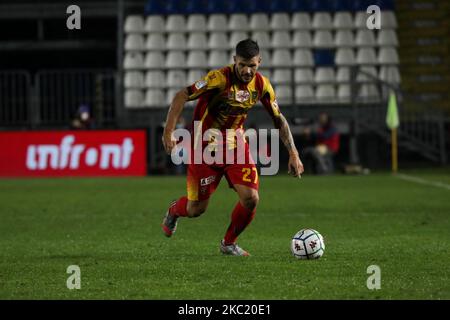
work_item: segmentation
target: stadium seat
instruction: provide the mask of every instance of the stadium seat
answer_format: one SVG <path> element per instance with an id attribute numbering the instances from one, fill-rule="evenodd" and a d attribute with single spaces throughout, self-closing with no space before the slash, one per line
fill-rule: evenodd
<path id="1" fill-rule="evenodd" d="M 312 29 L 311 19 L 309 14 L 304 12 L 295 12 L 292 17 L 291 24 L 291 29 L 296 30 L 308 30 Z"/>
<path id="2" fill-rule="evenodd" d="M 169 15 L 180 14 L 185 14 L 186 12 L 186 1 L 174 0 L 164 0 L 164 4 L 163 9 L 164 7 L 164 13 Z"/>
<path id="3" fill-rule="evenodd" d="M 169 51 L 166 57 L 166 64 L 165 64 L 167 68 L 181 68 L 186 67 L 186 59 L 185 54 L 181 51 Z"/>
<path id="4" fill-rule="evenodd" d="M 290 66 L 292 62 L 292 59 L 290 51 L 286 49 L 277 49 L 273 51 L 272 60 L 272 66 L 278 66 L 276 67 L 283 66 Z"/>
<path id="5" fill-rule="evenodd" d="M 217 50 L 225 50 L 230 48 L 228 38 L 225 32 L 215 32 L 211 33 L 208 41 L 208 45 L 210 49 Z"/>
<path id="6" fill-rule="evenodd" d="M 353 29 L 354 25 L 353 22 L 353 18 L 350 12 L 336 12 L 336 13 L 333 20 L 333 25 L 334 29 L 338 30 L 343 29 Z"/>
<path id="7" fill-rule="evenodd" d="M 206 67 L 205 63 L 208 61 L 207 57 L 205 52 L 201 51 L 193 51 L 189 52 L 187 60 L 187 66 L 190 68 L 197 68 Z"/>
<path id="8" fill-rule="evenodd" d="M 367 101 L 375 101 L 379 99 L 380 97 L 380 93 L 376 85 L 374 84 L 362 84 L 359 91 L 358 96 L 360 98 Z"/>
<path id="9" fill-rule="evenodd" d="M 316 66 L 335 66 L 335 52 L 334 50 L 324 49 L 316 49 L 313 54 L 314 56 L 314 62 Z"/>
<path id="10" fill-rule="evenodd" d="M 296 66 L 305 66 L 310 67 L 314 66 L 314 61 L 313 56 L 311 50 L 307 49 L 296 49 L 294 53 L 293 64 Z"/>
<path id="11" fill-rule="evenodd" d="M 180 90 L 182 88 L 171 88 L 169 89 L 168 89 L 166 94 L 165 95 L 166 99 L 165 103 L 167 104 L 165 105 L 170 105 L 172 102 L 175 96 Z"/>
<path id="12" fill-rule="evenodd" d="M 294 79 L 295 83 L 310 83 L 314 82 L 314 78 L 313 69 L 311 68 L 298 68 L 295 70 Z"/>
<path id="13" fill-rule="evenodd" d="M 206 17 L 205 15 L 197 14 L 191 14 L 193 15 L 188 15 L 187 24 L 187 30 L 191 32 L 205 32 L 207 29 L 207 22 Z"/>
<path id="14" fill-rule="evenodd" d="M 207 27 L 208 31 L 215 32 L 220 32 L 227 31 L 228 27 L 228 21 L 226 15 L 222 14 L 211 14 L 209 17 Z"/>
<path id="15" fill-rule="evenodd" d="M 396 29 L 398 26 L 397 20 L 394 12 L 392 11 L 381 11 L 381 29 Z"/>
<path id="16" fill-rule="evenodd" d="M 399 59 L 398 54 L 396 49 L 392 47 L 382 47 L 379 51 L 378 59 L 378 63 L 381 64 L 399 64 Z"/>
<path id="17" fill-rule="evenodd" d="M 125 44 L 124 46 L 126 51 L 141 51 L 145 50 L 144 40 L 144 36 L 140 34 L 128 34 L 125 39 Z"/>
<path id="18" fill-rule="evenodd" d="M 160 52 L 149 52 L 146 54 L 145 61 L 145 67 L 151 69 L 159 69 L 165 65 L 165 60 L 164 55 Z"/>
<path id="19" fill-rule="evenodd" d="M 166 24 L 166 31 L 171 32 L 185 32 L 186 30 L 186 20 L 184 16 L 183 15 L 173 14 L 175 15 L 170 15 L 167 17 Z"/>
<path id="20" fill-rule="evenodd" d="M 296 102 L 299 102 L 310 101 L 314 99 L 314 90 L 312 85 L 297 85 L 295 89 L 295 98 Z"/>
<path id="21" fill-rule="evenodd" d="M 144 20 L 142 16 L 136 15 L 130 15 L 126 17 L 124 27 L 124 31 L 127 33 L 142 33 L 145 31 L 144 28 Z"/>
<path id="22" fill-rule="evenodd" d="M 310 31 L 304 30 L 298 30 L 300 31 L 295 31 L 293 35 L 292 42 L 293 47 L 298 48 L 311 48 L 313 45 L 312 39 Z"/>
<path id="23" fill-rule="evenodd" d="M 165 36 L 161 33 L 153 33 L 149 34 L 146 40 L 145 49 L 149 51 L 162 51 L 166 49 L 166 40 Z"/>
<path id="24" fill-rule="evenodd" d="M 259 70 L 258 68 L 258 72 L 264 76 L 265 77 L 269 79 L 272 79 L 272 73 L 270 69 L 260 68 Z"/>
<path id="25" fill-rule="evenodd" d="M 131 53 L 127 53 L 125 54 L 124 63 L 124 69 L 127 70 L 140 69 L 144 69 L 144 61 L 143 54 L 135 52 Z"/>
<path id="26" fill-rule="evenodd" d="M 232 14 L 230 17 L 228 25 L 228 30 L 233 31 L 247 31 L 249 28 L 249 23 L 247 15 L 237 13 L 239 14 Z"/>
<path id="27" fill-rule="evenodd" d="M 167 74 L 167 78 L 166 87 L 173 88 L 177 88 L 186 87 L 188 84 L 186 77 L 186 73 L 182 70 L 169 70 Z"/>
<path id="28" fill-rule="evenodd" d="M 145 86 L 148 88 L 164 88 L 166 85 L 166 80 L 165 74 L 163 71 L 159 70 L 151 70 L 146 72 L 145 79 Z"/>
<path id="29" fill-rule="evenodd" d="M 152 107 L 165 107 L 166 105 L 166 100 L 162 89 L 148 89 L 146 92 L 145 99 L 145 103 L 144 101 L 145 106 Z"/>
<path id="30" fill-rule="evenodd" d="M 397 66 L 383 66 L 380 68 L 379 77 L 380 79 L 389 83 L 395 84 L 399 84 L 401 81 L 401 77 Z"/>
<path id="31" fill-rule="evenodd" d="M 256 40 L 260 48 L 270 48 L 271 46 L 270 37 L 268 32 L 262 31 L 255 31 L 257 32 L 253 32 L 251 39 L 252 38 L 255 42 Z"/>
<path id="32" fill-rule="evenodd" d="M 336 92 L 335 87 L 334 85 L 326 84 L 321 84 L 316 87 L 315 96 L 315 98 L 319 101 L 333 101 L 336 97 Z"/>
<path id="33" fill-rule="evenodd" d="M 124 87 L 128 89 L 139 89 L 144 88 L 145 85 L 144 80 L 144 76 L 143 72 L 132 71 L 130 72 L 125 72 L 124 81 Z"/>
<path id="34" fill-rule="evenodd" d="M 348 67 L 339 67 L 337 68 L 336 81 L 339 82 L 349 82 L 351 81 L 350 68 Z"/>
<path id="35" fill-rule="evenodd" d="M 319 67 L 317 68 L 316 68 L 314 80 L 317 83 L 334 83 L 335 81 L 335 73 L 334 68 L 330 67 Z"/>
<path id="36" fill-rule="evenodd" d="M 163 16 L 157 15 L 151 15 L 146 18 L 145 27 L 145 32 L 150 33 L 165 32 L 165 20 Z"/>
<path id="37" fill-rule="evenodd" d="M 184 12 L 186 14 L 189 16 L 196 14 L 205 14 L 209 13 L 209 6 L 208 6 L 210 1 L 206 0 L 187 0 L 185 5 Z M 198 31 L 200 30 L 195 30 Z"/>
<path id="38" fill-rule="evenodd" d="M 143 92 L 140 90 L 132 89 L 128 89 L 130 90 L 125 90 L 124 99 L 126 109 L 127 108 L 139 108 L 143 106 L 144 98 Z"/>
<path id="39" fill-rule="evenodd" d="M 229 48 L 234 48 L 237 44 L 239 42 L 242 40 L 248 39 L 249 37 L 247 32 L 237 31 L 235 31 L 231 33 L 229 40 Z"/>
<path id="40" fill-rule="evenodd" d="M 207 72 L 203 70 L 197 69 L 193 69 L 188 71 L 188 78 L 187 80 L 188 86 L 193 84 L 197 81 L 204 78 L 206 76 Z M 204 67 L 204 64 L 203 65 Z"/>
<path id="41" fill-rule="evenodd" d="M 384 30 L 382 29 L 378 32 L 377 43 L 380 46 L 398 46 L 398 39 L 395 30 L 391 29 Z"/>
<path id="42" fill-rule="evenodd" d="M 266 31 L 270 30 L 270 25 L 268 15 L 264 13 L 255 13 L 257 14 L 252 14 L 250 17 L 250 28 L 251 30 L 260 31 Z"/>
<path id="43" fill-rule="evenodd" d="M 144 10 L 145 14 L 147 15 L 164 14 L 166 13 L 165 4 L 162 0 L 147 0 L 146 3 Z"/>
<path id="44" fill-rule="evenodd" d="M 308 0 L 309 4 L 309 7 L 310 11 L 315 12 L 327 12 L 332 11 L 331 1 L 327 0 Z"/>
<path id="45" fill-rule="evenodd" d="M 206 34 L 206 33 L 195 32 L 193 33 L 189 33 L 187 45 L 187 48 L 191 50 L 205 50 L 209 49 L 208 44 L 208 40 Z"/>
<path id="46" fill-rule="evenodd" d="M 290 30 L 291 26 L 291 22 L 290 17 L 287 13 L 274 13 L 271 18 L 270 21 L 270 29 L 275 31 L 280 30 Z"/>
<path id="47" fill-rule="evenodd" d="M 377 64 L 377 59 L 376 55 L 375 50 L 374 48 L 368 48 L 362 47 L 364 48 L 359 48 L 357 51 L 357 55 L 356 60 L 357 64 L 364 65 L 372 65 Z"/>
<path id="48" fill-rule="evenodd" d="M 355 55 L 353 49 L 349 48 L 339 48 L 336 53 L 335 60 L 336 65 L 340 66 L 343 65 L 343 66 L 348 65 L 354 65 L 356 61 Z"/>
<path id="49" fill-rule="evenodd" d="M 314 47 L 319 48 L 330 48 L 334 47 L 334 43 L 332 34 L 330 31 L 326 30 L 320 30 L 315 32 L 313 42 Z"/>
<path id="50" fill-rule="evenodd" d="M 320 30 L 324 29 L 328 30 L 333 29 L 333 21 L 330 13 L 328 12 L 317 12 L 313 14 L 312 23 L 312 27 L 316 30 Z"/>
<path id="51" fill-rule="evenodd" d="M 272 75 L 272 79 L 271 79 L 274 84 L 288 84 L 292 83 L 292 70 L 290 69 L 275 69 Z"/>
<path id="52" fill-rule="evenodd" d="M 264 49 L 260 49 L 260 55 L 262 59 L 262 63 L 264 68 L 269 68 L 272 66 L 272 62 L 271 58 L 272 56 L 268 50 Z M 233 56 L 234 52 L 234 50 L 232 53 Z"/>
<path id="53" fill-rule="evenodd" d="M 360 71 L 367 73 L 375 77 L 377 77 L 378 76 L 376 67 L 372 66 L 362 66 L 361 68 L 360 66 Z M 367 82 L 372 82 L 376 81 L 372 78 L 362 73 L 358 72 L 356 79 L 356 81 L 360 83 Z"/>
<path id="54" fill-rule="evenodd" d="M 286 105 L 291 105 L 293 102 L 293 96 L 292 87 L 289 85 L 279 85 L 274 88 L 276 94 L 277 100 L 277 101 L 281 106 Z"/>
<path id="55" fill-rule="evenodd" d="M 374 31 L 366 29 L 359 29 L 356 34 L 355 42 L 356 46 L 361 47 L 372 47 L 376 46 L 376 41 Z"/>
<path id="56" fill-rule="evenodd" d="M 220 68 L 224 66 L 229 64 L 229 56 L 227 52 L 228 51 L 217 51 L 215 50 L 210 52 L 208 59 L 208 66 L 211 68 Z"/>
<path id="57" fill-rule="evenodd" d="M 186 39 L 184 33 L 170 33 L 168 34 L 167 45 L 167 49 L 172 50 L 184 50 L 187 48 L 187 44 Z"/>
<path id="58" fill-rule="evenodd" d="M 285 31 L 274 31 L 272 35 L 271 42 L 271 46 L 275 49 L 290 48 L 292 43 L 291 42 L 291 38 L 289 32 Z"/>
<path id="59" fill-rule="evenodd" d="M 337 98 L 342 102 L 350 102 L 351 94 L 351 85 L 347 84 L 339 84 L 338 87 Z"/>
<path id="60" fill-rule="evenodd" d="M 355 13 L 354 22 L 354 27 L 358 29 L 367 29 L 367 20 L 370 15 L 365 12 L 367 11 L 359 11 Z"/>
<path id="61" fill-rule="evenodd" d="M 338 30 L 336 33 L 334 41 L 336 47 L 353 47 L 354 45 L 354 39 L 353 34 L 351 30 Z"/>

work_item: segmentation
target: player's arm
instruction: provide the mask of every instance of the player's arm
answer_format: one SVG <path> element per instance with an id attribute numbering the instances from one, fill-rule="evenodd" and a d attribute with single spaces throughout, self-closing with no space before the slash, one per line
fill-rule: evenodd
<path id="1" fill-rule="evenodd" d="M 165 125 L 162 139 L 163 145 L 167 153 L 170 154 L 177 141 L 173 136 L 173 131 L 174 131 L 179 118 L 183 110 L 185 103 L 189 100 L 188 90 L 186 87 L 178 92 L 173 99 L 168 112 Z"/>
<path id="2" fill-rule="evenodd" d="M 303 164 L 300 159 L 299 154 L 295 145 L 291 131 L 288 122 L 279 109 L 276 99 L 274 91 L 269 81 L 266 79 L 264 87 L 264 92 L 261 101 L 267 111 L 273 120 L 274 126 L 279 130 L 280 134 L 280 140 L 282 141 L 289 153 L 288 172 L 289 173 L 296 177 L 300 177 L 304 170 Z"/>
<path id="3" fill-rule="evenodd" d="M 192 85 L 181 90 L 176 94 L 169 109 L 162 139 L 164 147 L 167 153 L 170 154 L 177 141 L 173 137 L 173 131 L 174 131 L 179 118 L 187 101 L 191 101 L 199 98 L 203 94 L 210 90 L 219 89 L 223 87 L 226 83 L 225 76 L 218 70 L 212 70 L 204 78 L 197 81 Z"/>

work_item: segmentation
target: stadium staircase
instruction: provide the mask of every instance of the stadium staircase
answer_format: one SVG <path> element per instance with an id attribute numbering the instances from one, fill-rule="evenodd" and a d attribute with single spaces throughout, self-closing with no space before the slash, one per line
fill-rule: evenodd
<path id="1" fill-rule="evenodd" d="M 383 87 L 382 92 L 392 90 L 396 93 L 399 103 L 400 126 L 399 131 L 399 147 L 419 154 L 432 161 L 443 164 L 447 163 L 445 118 L 450 107 L 448 91 L 450 87 L 450 76 L 449 69 L 450 65 L 449 44 L 450 33 L 447 19 L 450 5 L 447 1 L 397 0 L 396 4 L 397 8 L 396 13 L 399 27 L 397 32 L 400 44 L 399 53 L 401 64 L 400 68 L 402 77 L 401 87 L 395 87 L 385 82 L 379 82 L 379 86 Z M 390 142 L 390 134 L 385 125 L 385 112 L 379 111 L 387 109 L 387 99 L 380 105 L 375 105 L 358 114 L 358 122 L 362 129 L 371 130 Z"/>

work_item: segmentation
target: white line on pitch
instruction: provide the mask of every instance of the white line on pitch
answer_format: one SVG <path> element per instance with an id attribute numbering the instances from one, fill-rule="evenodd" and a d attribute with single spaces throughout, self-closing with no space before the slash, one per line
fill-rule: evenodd
<path id="1" fill-rule="evenodd" d="M 450 190 L 450 185 L 442 182 L 426 180 L 424 179 L 408 175 L 402 174 L 397 174 L 396 177 L 400 178 L 400 179 L 421 184 L 426 185 L 443 188 L 449 190 Z"/>

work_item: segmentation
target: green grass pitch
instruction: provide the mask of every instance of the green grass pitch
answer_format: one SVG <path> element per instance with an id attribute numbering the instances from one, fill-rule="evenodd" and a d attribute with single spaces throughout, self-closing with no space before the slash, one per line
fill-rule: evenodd
<path id="1" fill-rule="evenodd" d="M 239 239 L 239 244 L 251 253 L 250 258 L 219 255 L 219 244 L 229 223 L 229 218 L 237 198 L 224 179 L 212 198 L 207 212 L 201 218 L 180 220 L 176 234 L 170 239 L 163 236 L 160 225 L 164 213 L 171 200 L 185 193 L 185 177 L 157 177 L 112 179 L 0 179 L 0 299 L 388 299 L 450 299 L 450 190 L 402 180 L 387 174 L 376 174 L 365 176 L 333 176 L 321 177 L 305 176 L 300 180 L 280 174 L 276 177 L 261 177 L 260 202 L 255 220 Z M 290 238 L 299 230 L 306 227 L 314 228 L 324 235 L 326 244 L 325 254 L 321 259 L 312 261 L 297 260 L 290 253 Z M 66 286 L 68 265 L 79 265 L 81 272 L 81 290 L 69 290 Z M 366 285 L 369 265 L 378 265 L 381 270 L 381 290 L 369 290 Z M 424 172 L 415 175 L 429 180 L 450 181 L 448 172 L 442 173 Z"/>

